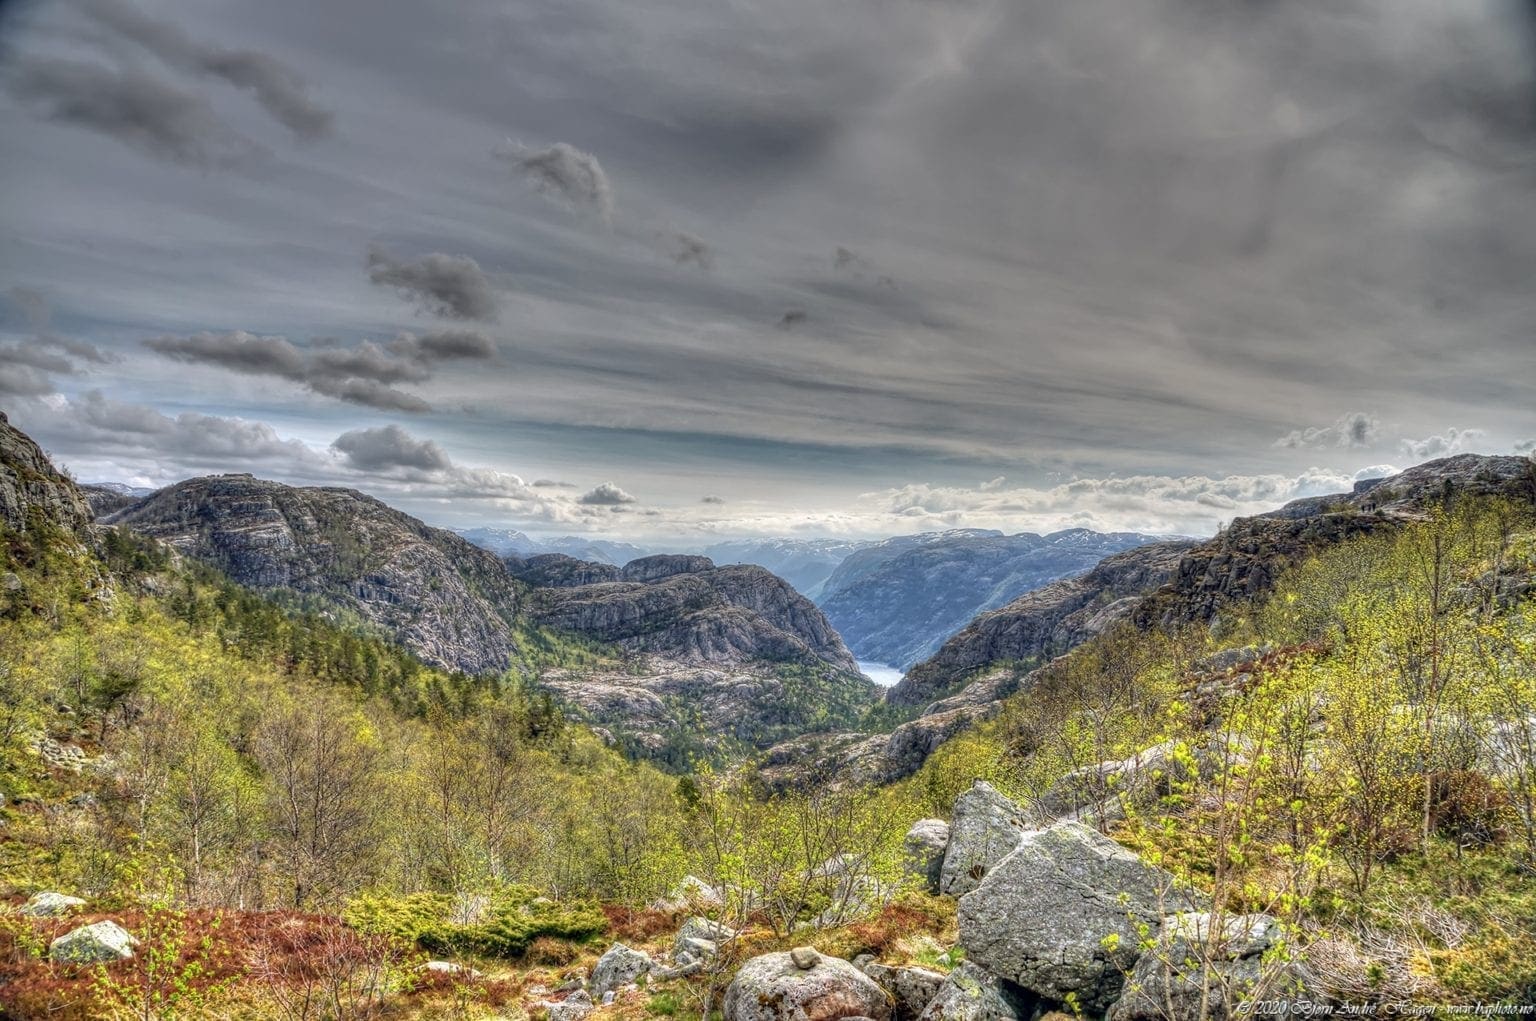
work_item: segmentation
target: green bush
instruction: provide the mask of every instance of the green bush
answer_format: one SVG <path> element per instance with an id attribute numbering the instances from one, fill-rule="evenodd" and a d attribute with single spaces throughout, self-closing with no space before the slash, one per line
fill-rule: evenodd
<path id="1" fill-rule="evenodd" d="M 522 955 L 534 940 L 544 937 L 582 943 L 605 932 L 606 919 L 596 905 L 589 903 L 558 904 L 538 897 L 537 892 L 525 887 L 511 887 L 493 894 L 480 920 L 470 924 L 453 922 L 454 896 L 440 893 L 418 893 L 401 896 L 363 896 L 352 900 L 343 915 L 348 924 L 362 931 L 384 933 L 415 943 L 428 952 L 440 954 L 470 953 L 493 957 L 514 958 Z"/>

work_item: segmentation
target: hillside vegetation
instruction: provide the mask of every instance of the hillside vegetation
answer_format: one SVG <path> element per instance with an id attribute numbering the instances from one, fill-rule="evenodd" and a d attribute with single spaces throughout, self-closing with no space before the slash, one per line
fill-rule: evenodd
<path id="1" fill-rule="evenodd" d="M 0 1010 L 17 1018 L 586 1017 L 710 1016 L 746 960 L 813 943 L 812 962 L 859 956 L 868 975 L 923 972 L 946 989 L 1000 989 L 996 1017 L 1024 1021 L 1055 1009 L 1095 1017 L 1229 1017 L 1242 996 L 1300 974 L 1315 1002 L 1411 1004 L 1530 1002 L 1536 990 L 1536 539 L 1530 501 L 1445 492 L 1387 528 L 1352 532 L 1278 570 L 1260 599 L 1227 599 L 1219 622 L 1144 629 L 1125 618 L 1042 669 L 1015 668 L 1015 689 L 992 718 L 943 742 L 915 775 L 888 786 L 769 784 L 751 761 L 734 766 L 679 758 L 672 775 L 630 758 L 538 692 L 518 670 L 469 676 L 434 667 L 370 632 L 268 601 L 140 536 L 87 526 L 72 485 L 39 462 L 26 470 L 29 498 L 8 509 L 0 542 L 0 897 L 32 913 L 0 913 Z M 1212 942 L 1168 943 L 1154 918 L 1128 937 L 1090 933 L 1095 986 L 1080 996 L 1066 964 L 1044 972 L 983 940 L 986 917 L 1035 886 L 1013 885 L 997 854 L 968 866 L 977 798 L 1006 815 L 1004 856 L 1024 838 L 1073 854 L 1108 833 L 1118 860 L 1168 876 L 1214 919 L 1262 920 L 1265 951 L 1237 959 Z M 60 940 L 86 922 L 120 925 L 139 941 L 133 955 L 101 966 L 60 961 Z M 517 632 L 518 659 L 579 674 L 613 653 L 534 629 Z M 1202 1007 L 1128 1012 L 1148 964 L 1197 975 Z M 1046 915 L 1009 911 L 1006 939 L 1031 937 Z M 621 982 L 601 978 L 637 948 L 651 955 Z M 945 997 L 929 986 L 902 1021 Z M 714 950 L 701 959 L 685 953 L 702 932 Z M 43 914 L 48 892 L 81 898 Z M 1125 892 L 1093 889 L 1102 906 Z"/>

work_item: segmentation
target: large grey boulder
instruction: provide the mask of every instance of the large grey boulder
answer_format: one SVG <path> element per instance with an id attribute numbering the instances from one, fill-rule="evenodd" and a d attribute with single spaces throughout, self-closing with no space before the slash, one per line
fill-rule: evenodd
<path id="1" fill-rule="evenodd" d="M 621 943 L 616 943 L 595 963 L 589 983 L 590 993 L 599 997 L 606 993 L 617 990 L 636 981 L 656 967 L 655 962 L 645 953 L 633 949 Z"/>
<path id="2" fill-rule="evenodd" d="M 893 1011 L 889 996 L 880 986 L 846 960 L 820 955 L 806 947 L 795 951 L 764 954 L 745 963 L 727 990 L 724 1001 L 724 1021 L 835 1021 L 857 1017 L 888 1021 Z"/>
<path id="3" fill-rule="evenodd" d="M 940 892 L 959 897 L 976 888 L 989 869 L 1018 846 L 1022 834 L 1028 829 L 1026 812 L 984 780 L 976 780 L 972 788 L 955 801 L 948 842 L 940 872 Z"/>
<path id="4" fill-rule="evenodd" d="M 675 937 L 672 953 L 674 961 L 682 966 L 695 961 L 703 961 L 717 956 L 721 945 L 736 937 L 736 931 L 727 925 L 694 915 L 685 922 Z"/>
<path id="5" fill-rule="evenodd" d="M 903 862 L 905 875 L 930 894 L 939 892 L 943 862 L 950 838 L 951 830 L 949 823 L 939 819 L 924 819 L 914 823 L 905 836 Z"/>
<path id="6" fill-rule="evenodd" d="M 855 960 L 856 966 L 889 993 L 895 1002 L 895 1021 L 916 1021 L 946 982 L 946 976 L 941 973 L 913 966 L 895 967 L 881 964 L 867 958 Z"/>
<path id="7" fill-rule="evenodd" d="M 1214 916 L 1209 913 L 1186 913 L 1166 918 L 1154 946 L 1139 958 L 1120 1000 L 1109 1010 L 1108 1021 L 1163 1021 L 1166 1017 L 1201 1017 L 1200 1004 L 1204 997 L 1208 1021 L 1228 1021 L 1245 1016 L 1238 1005 L 1245 1002 L 1264 1001 L 1270 1016 L 1298 1016 L 1315 1013 L 1317 982 L 1299 961 L 1291 961 L 1283 950 L 1283 939 L 1277 920 L 1264 914 Z"/>
<path id="8" fill-rule="evenodd" d="M 1034 1016 L 1035 998 L 1014 984 L 991 974 L 969 962 L 963 962 L 952 971 L 920 1015 L 920 1021 L 1024 1021 Z"/>
<path id="9" fill-rule="evenodd" d="M 76 929 L 53 940 L 49 948 L 49 957 L 51 961 L 81 964 L 105 963 L 132 958 L 134 954 L 133 948 L 138 945 L 138 940 L 115 922 L 106 920 Z"/>
<path id="10" fill-rule="evenodd" d="M 978 887 L 960 899 L 959 938 L 968 960 L 1045 998 L 1065 1003 L 1070 995 L 1088 1012 L 1103 1012 L 1118 998 L 1126 975 L 1139 958 L 1143 924 L 1154 938 L 1165 916 L 1204 906 L 1202 897 L 1178 888 L 1172 876 L 1081 823 L 1067 822 L 1024 835 L 1018 849 L 995 865 Z"/>
<path id="11" fill-rule="evenodd" d="M 19 914 L 35 917 L 61 917 L 72 913 L 85 906 L 86 901 L 80 898 L 46 891 L 35 894 L 19 908 Z"/>

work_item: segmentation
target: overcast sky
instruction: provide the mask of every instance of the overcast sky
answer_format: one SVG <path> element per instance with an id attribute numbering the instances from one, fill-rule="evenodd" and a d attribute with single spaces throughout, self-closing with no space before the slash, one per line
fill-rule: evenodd
<path id="1" fill-rule="evenodd" d="M 0 6 L 0 405 L 79 477 L 154 485 L 218 470 L 361 488 L 437 523 L 658 539 L 752 534 L 881 535 L 959 526 L 1039 530 L 1072 525 L 1205 534 L 1232 517 L 1446 453 L 1530 451 L 1536 438 L 1536 19 L 1524 0 L 270 0 L 37 0 Z"/>

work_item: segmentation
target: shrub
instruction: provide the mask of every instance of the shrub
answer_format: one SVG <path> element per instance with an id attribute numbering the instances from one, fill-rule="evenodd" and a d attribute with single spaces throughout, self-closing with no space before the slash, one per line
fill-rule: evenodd
<path id="1" fill-rule="evenodd" d="M 345 921 L 363 931 L 386 933 L 413 943 L 434 954 L 470 953 L 503 958 L 518 958 L 539 938 L 582 942 L 604 933 L 608 921 L 597 907 L 588 903 L 558 904 L 534 896 L 528 888 L 512 887 L 493 895 L 481 919 L 466 923 L 451 921 L 455 899 L 449 894 L 419 893 L 396 897 L 366 896 L 352 900 L 344 914 Z"/>

